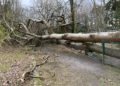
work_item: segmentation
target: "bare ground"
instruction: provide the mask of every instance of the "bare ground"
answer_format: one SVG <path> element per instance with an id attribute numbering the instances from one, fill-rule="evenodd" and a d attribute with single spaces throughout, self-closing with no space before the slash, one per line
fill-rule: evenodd
<path id="1" fill-rule="evenodd" d="M 40 47 L 35 49 L 33 49 L 28 47 L 20 48 L 22 47 L 13 48 L 9 47 L 5 48 L 0 48 L 0 86 L 119 86 L 120 82 L 120 69 L 115 68 L 107 65 L 104 65 L 97 61 L 93 60 L 87 56 L 85 56 L 83 52 L 73 50 L 73 49 L 66 48 L 65 46 L 59 45 L 44 45 L 41 49 Z M 48 61 L 44 64 L 38 67 L 34 70 L 34 75 L 33 73 L 34 78 L 32 78 L 29 80 L 22 82 L 21 83 L 21 78 L 24 72 L 31 70 L 35 65 L 43 62 L 44 60 L 44 58 L 48 57 L 49 55 L 49 57 Z M 38 78 L 41 77 L 43 78 Z"/>

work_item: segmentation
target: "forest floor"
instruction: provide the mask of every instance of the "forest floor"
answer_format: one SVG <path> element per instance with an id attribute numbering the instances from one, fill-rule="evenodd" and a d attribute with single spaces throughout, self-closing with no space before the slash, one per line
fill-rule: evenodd
<path id="1" fill-rule="evenodd" d="M 58 45 L 52 44 L 54 45 L 43 45 L 43 47 L 34 48 L 28 47 L 10 47 L 8 46 L 3 48 L 2 46 L 0 49 L 0 86 L 119 86 L 120 82 L 120 69 L 106 65 L 100 63 L 102 62 L 96 61 L 83 54 L 85 53 L 79 51 L 68 48 L 62 45 Z M 25 72 L 33 69 L 35 65 L 39 65 L 40 63 L 44 62 L 45 58 L 46 58 L 49 57 L 46 63 L 37 67 L 34 71 L 33 77 L 30 79 L 23 82 L 21 80 L 23 79 L 23 75 Z"/>

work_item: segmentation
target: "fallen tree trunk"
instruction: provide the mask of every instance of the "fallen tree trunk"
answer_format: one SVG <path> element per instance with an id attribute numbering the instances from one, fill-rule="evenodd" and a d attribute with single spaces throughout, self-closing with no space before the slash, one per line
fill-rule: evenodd
<path id="1" fill-rule="evenodd" d="M 114 32 L 106 32 L 92 33 L 85 33 L 87 34 L 79 33 L 72 33 L 58 34 L 45 35 L 41 36 L 35 35 L 30 33 L 26 33 L 29 35 L 40 38 L 41 39 L 56 39 L 61 40 L 59 39 L 67 40 L 75 42 L 120 42 L 120 32 L 118 31 Z"/>
<path id="2" fill-rule="evenodd" d="M 120 31 L 110 32 L 105 32 L 91 33 L 72 33 L 58 34 L 43 35 L 42 36 L 31 33 L 30 32 L 24 24 L 21 24 L 25 30 L 26 31 L 21 31 L 21 33 L 25 33 L 26 34 L 25 39 L 28 39 L 26 37 L 30 38 L 27 36 L 30 35 L 30 36 L 45 40 L 48 39 L 52 39 L 63 40 L 67 40 L 75 42 L 120 42 Z M 9 24 L 5 21 L 5 18 L 4 20 L 5 22 L 7 27 L 10 29 L 11 33 L 12 33 L 16 36 L 20 38 L 24 38 L 25 37 L 21 37 L 15 33 L 13 28 L 11 28 Z"/>
<path id="3" fill-rule="evenodd" d="M 24 24 L 20 24 L 25 28 L 25 31 L 20 32 L 23 33 L 27 34 L 26 35 L 25 37 L 22 37 L 18 35 L 14 32 L 14 29 L 10 27 L 10 26 L 5 20 L 4 18 L 4 20 L 6 25 L 10 30 L 12 34 L 19 38 L 26 39 L 26 41 L 29 37 L 28 35 L 32 36 L 33 38 L 35 37 L 43 40 L 50 39 L 65 40 L 67 40 L 75 42 L 84 42 L 82 43 L 87 42 L 105 42 L 103 43 L 108 42 L 120 42 L 120 31 L 111 32 L 107 32 L 91 33 L 85 33 L 87 34 L 79 33 L 70 33 L 60 34 L 56 34 L 44 35 L 42 36 L 31 33 L 29 31 L 25 26 Z M 111 56 L 118 58 L 120 58 L 120 50 L 117 50 L 106 48 L 106 50 L 105 54 Z M 90 50 L 101 53 L 103 52 L 101 48 L 102 47 L 94 46 L 96 45 L 92 45 L 88 47 L 86 47 Z"/>
<path id="4" fill-rule="evenodd" d="M 117 38 L 120 34 L 120 32 L 116 32 L 118 31 L 114 32 L 106 32 L 94 33 L 90 33 L 84 34 L 80 33 L 76 34 L 69 34 L 65 36 L 63 36 L 64 39 L 77 42 L 120 42 L 120 37 L 118 38 Z"/>

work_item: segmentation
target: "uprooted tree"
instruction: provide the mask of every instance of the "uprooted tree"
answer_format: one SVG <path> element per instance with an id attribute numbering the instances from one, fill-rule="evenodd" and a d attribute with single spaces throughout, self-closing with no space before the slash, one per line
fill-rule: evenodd
<path id="1" fill-rule="evenodd" d="M 41 19 L 43 20 L 38 20 L 28 19 L 27 23 L 25 24 L 26 23 L 17 22 L 17 24 L 16 25 L 12 24 L 14 23 L 13 20 L 11 24 L 10 20 L 9 22 L 7 16 L 4 15 L 4 14 L 1 16 L 3 21 L 2 25 L 5 27 L 9 37 L 12 42 L 11 44 L 16 41 L 18 43 L 16 44 L 24 45 L 28 44 L 32 42 L 34 42 L 35 45 L 40 43 L 41 41 L 46 40 L 66 40 L 70 42 L 77 42 L 86 43 L 90 42 L 93 43 L 97 43 L 114 42 L 120 42 L 120 31 L 116 31 L 110 32 L 111 31 L 105 32 L 88 33 L 85 33 L 65 33 L 59 34 L 54 31 L 54 26 L 53 28 L 51 24 L 53 24 L 55 20 L 55 18 L 59 18 L 56 20 L 58 21 L 60 17 L 61 18 L 63 19 L 62 22 L 61 26 L 64 25 L 68 25 L 70 24 L 66 24 L 65 17 L 64 15 L 58 15 L 58 12 L 56 15 L 56 10 L 55 8 L 52 12 L 50 9 L 50 16 L 46 11 L 48 9 L 50 8 L 48 6 L 47 9 L 45 9 L 46 7 L 43 6 L 46 13 L 44 14 L 43 15 L 41 10 L 39 10 L 40 15 L 41 13 Z M 71 21 L 72 27 L 72 32 L 73 32 L 73 29 L 75 29 L 74 12 L 73 12 L 74 10 L 73 2 L 71 2 L 71 8 L 72 18 L 72 23 Z M 92 47 L 89 48 L 95 51 L 99 50 L 99 48 L 95 48 L 98 50 L 96 50 Z M 46 6 L 49 4 L 51 6 L 53 5 L 49 3 Z M 110 54 L 108 53 L 108 55 L 112 55 Z M 69 0 L 72 1 L 74 0 Z M 42 6 L 41 4 L 40 6 Z"/>
<path id="2" fill-rule="evenodd" d="M 89 43 L 91 42 L 92 43 L 107 43 L 116 42 L 120 42 L 120 31 L 108 32 L 91 33 L 72 33 L 56 34 L 58 33 L 40 35 L 33 33 L 30 31 L 29 30 L 25 24 L 21 23 L 20 24 L 20 28 L 18 28 L 16 29 L 11 27 L 7 21 L 3 18 L 5 23 L 5 25 L 9 30 L 11 35 L 9 36 L 14 38 L 11 39 L 15 38 L 14 39 L 14 40 L 23 45 L 27 44 L 31 42 L 35 39 L 37 38 L 38 40 L 34 42 L 38 42 L 37 43 L 43 40 L 65 40 L 73 42 Z M 119 50 L 107 49 L 106 53 L 105 53 L 106 55 L 115 56 L 113 57 L 119 58 L 120 56 L 119 54 L 116 54 L 120 51 Z M 88 49 L 96 52 L 103 53 L 100 47 L 95 45 L 86 45 L 86 49 L 87 47 Z M 38 21 L 44 23 L 46 22 L 43 21 Z M 19 31 L 19 36 L 17 33 L 16 35 L 16 30 L 18 34 Z M 112 52 L 113 51 L 115 52 Z"/>

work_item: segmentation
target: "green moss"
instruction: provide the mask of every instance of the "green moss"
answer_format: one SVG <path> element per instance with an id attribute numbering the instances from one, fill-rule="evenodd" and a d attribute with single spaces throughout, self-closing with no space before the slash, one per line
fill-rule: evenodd
<path id="1" fill-rule="evenodd" d="M 0 41 L 3 40 L 6 35 L 6 33 L 4 28 L 1 24 L 0 27 Z"/>
<path id="2" fill-rule="evenodd" d="M 10 66 L 8 65 L 4 65 L 0 64 L 0 70 L 1 72 L 5 72 L 10 69 Z"/>

